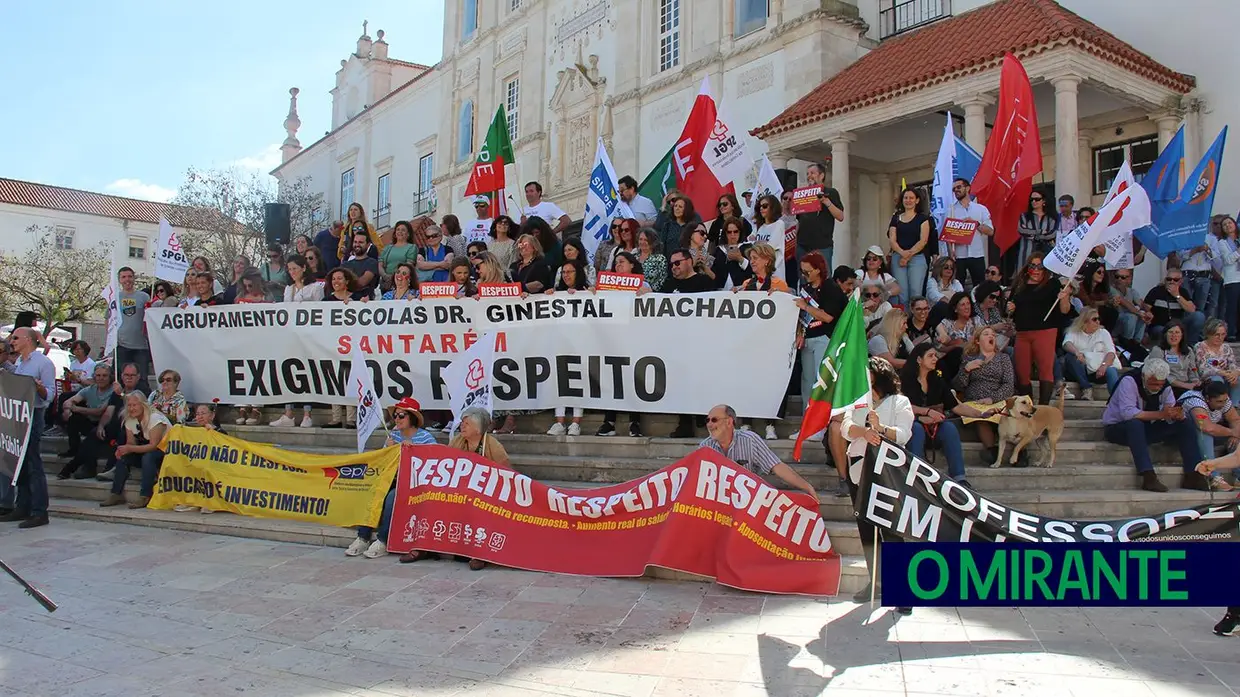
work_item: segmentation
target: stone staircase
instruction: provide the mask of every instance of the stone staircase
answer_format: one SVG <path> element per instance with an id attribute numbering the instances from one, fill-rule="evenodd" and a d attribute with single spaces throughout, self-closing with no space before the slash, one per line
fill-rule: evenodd
<path id="1" fill-rule="evenodd" d="M 1016 509 L 1059 518 L 1119 518 L 1158 513 L 1176 507 L 1210 502 L 1210 493 L 1178 489 L 1180 469 L 1175 449 L 1158 445 L 1151 451 L 1161 479 L 1173 490 L 1162 495 L 1140 490 L 1127 448 L 1104 442 L 1100 419 L 1102 402 L 1072 401 L 1066 404 L 1067 425 L 1054 468 L 989 468 L 982 466 L 980 443 L 965 442 L 966 473 L 975 488 Z M 518 416 L 518 434 L 500 435 L 516 469 L 536 479 L 565 489 L 630 481 L 673 462 L 695 449 L 698 440 L 666 438 L 677 424 L 674 415 L 642 415 L 643 437 L 593 435 L 601 422 L 601 414 L 587 413 L 579 437 L 554 437 L 542 435 L 554 420 L 550 412 Z M 345 548 L 354 536 L 350 530 L 286 521 L 248 518 L 225 514 L 208 515 L 147 510 L 100 509 L 95 502 L 105 499 L 109 484 L 92 480 L 56 480 L 55 475 L 65 463 L 55 452 L 65 449 L 64 439 L 47 437 L 42 440 L 54 513 L 60 516 Z M 807 443 L 802 463 L 791 462 L 792 441 L 786 437 L 799 429 L 800 400 L 792 397 L 788 412 L 796 415 L 776 424 L 782 439 L 769 442 L 774 451 L 820 490 L 820 507 L 836 549 L 844 556 L 842 594 L 850 594 L 865 585 L 866 573 L 849 499 L 834 496 L 838 478 L 833 467 L 827 465 L 821 443 Z M 346 429 L 302 428 L 232 425 L 234 414 L 227 409 L 220 414 L 226 433 L 249 440 L 307 452 L 342 453 L 356 451 L 356 432 Z M 381 448 L 384 435 L 378 431 L 368 440 L 368 447 Z M 281 408 L 264 409 L 264 423 L 280 416 Z M 683 579 L 688 575 L 652 570 L 652 575 Z M 325 423 L 329 417 L 324 408 L 314 413 L 315 423 Z M 945 457 L 938 452 L 936 466 L 945 470 Z M 136 477 L 131 477 L 128 489 L 136 496 Z M 623 417 L 617 431 L 627 434 L 627 421 Z M 972 439 L 971 430 L 965 429 L 965 439 Z M 1215 499 L 1232 498 L 1224 494 L 1215 494 Z"/>

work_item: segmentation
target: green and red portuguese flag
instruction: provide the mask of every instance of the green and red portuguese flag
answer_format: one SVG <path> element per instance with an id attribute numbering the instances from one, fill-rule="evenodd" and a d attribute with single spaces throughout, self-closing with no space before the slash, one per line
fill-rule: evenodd
<path id="1" fill-rule="evenodd" d="M 465 191 L 466 196 L 484 195 L 489 197 L 491 204 L 488 217 L 493 218 L 507 214 L 507 203 L 505 166 L 514 165 L 515 159 L 503 104 L 501 103 L 487 132 L 485 141 L 479 152 Z"/>
<path id="2" fill-rule="evenodd" d="M 859 288 L 852 295 L 831 337 L 818 370 L 818 377 L 808 398 L 808 405 L 804 414 L 801 429 L 796 439 L 793 454 L 795 460 L 800 460 L 802 445 L 807 438 L 827 428 L 831 418 L 849 406 L 868 402 L 870 393 L 868 369 L 868 353 L 863 308 L 859 298 Z"/>

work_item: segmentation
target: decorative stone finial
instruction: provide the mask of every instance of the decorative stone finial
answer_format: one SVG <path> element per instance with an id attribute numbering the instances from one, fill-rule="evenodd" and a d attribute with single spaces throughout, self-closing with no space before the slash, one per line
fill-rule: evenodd
<path id="1" fill-rule="evenodd" d="M 363 27 L 362 38 L 370 39 L 367 35 L 368 25 L 368 20 L 363 20 Z"/>
<path id="2" fill-rule="evenodd" d="M 286 131 L 287 136 L 281 147 L 282 161 L 286 162 L 300 152 L 302 148 L 296 134 L 301 125 L 297 110 L 297 97 L 299 93 L 299 88 L 294 87 L 289 89 L 290 99 L 290 107 L 283 125 Z"/>
<path id="3" fill-rule="evenodd" d="M 385 31 L 381 29 L 377 31 L 377 42 L 384 43 Z"/>

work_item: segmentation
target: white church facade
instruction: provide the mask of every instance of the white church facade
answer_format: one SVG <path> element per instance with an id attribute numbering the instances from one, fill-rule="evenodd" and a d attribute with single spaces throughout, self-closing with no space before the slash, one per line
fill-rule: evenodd
<path id="1" fill-rule="evenodd" d="M 677 139 L 700 82 L 708 77 L 733 126 L 749 131 L 748 152 L 803 175 L 810 161 L 825 161 L 845 201 L 846 218 L 836 231 L 836 260 L 853 260 L 869 244 L 882 244 L 900 180 L 915 184 L 930 179 L 946 113 L 953 113 L 959 134 L 981 152 L 993 121 L 1002 54 L 1010 50 L 1024 61 L 1033 84 L 1043 138 L 1045 170 L 1037 183 L 1055 193 L 1071 193 L 1079 206 L 1099 203 L 1118 164 L 1127 156 L 1139 174 L 1181 125 L 1186 129 L 1188 169 L 1240 106 L 1230 75 L 1239 61 L 1203 37 L 1240 20 L 1240 4 L 1222 0 L 1190 0 L 1191 11 L 1172 10 L 1161 0 L 1102 3 L 1090 0 L 662 0 L 445 0 L 444 56 L 431 67 L 391 59 L 382 31 L 374 41 L 365 32 L 337 74 L 331 132 L 306 148 L 298 142 L 295 93 L 285 128 L 284 162 L 272 173 L 282 181 L 307 177 L 328 203 L 324 219 L 338 218 L 350 201 L 359 201 L 380 225 L 426 213 L 436 199 L 436 214 L 472 215 L 463 193 L 472 163 L 498 104 L 507 107 L 519 181 L 540 180 L 549 199 L 580 218 L 597 137 L 604 139 L 618 173 L 643 178 Z M 1219 211 L 1236 211 L 1240 195 L 1225 173 L 1215 205 Z"/>

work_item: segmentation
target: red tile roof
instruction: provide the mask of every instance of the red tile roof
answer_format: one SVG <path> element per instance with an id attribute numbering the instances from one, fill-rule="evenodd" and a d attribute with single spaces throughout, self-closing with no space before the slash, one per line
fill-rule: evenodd
<path id="1" fill-rule="evenodd" d="M 1173 71 L 1108 32 L 1050 0 L 1000 0 L 888 40 L 803 97 L 765 125 L 751 131 L 754 136 L 763 137 L 808 124 L 964 75 L 995 68 L 1008 51 L 1022 58 L 1065 44 L 1085 50 L 1146 78 L 1180 92 L 1187 92 L 1195 86 L 1194 77 Z"/>
<path id="2" fill-rule="evenodd" d="M 164 203 L 148 201 L 5 178 L 0 178 L 0 202 L 17 205 L 103 216 L 119 219 L 157 224 L 161 216 L 172 222 L 178 217 L 182 207 Z"/>

